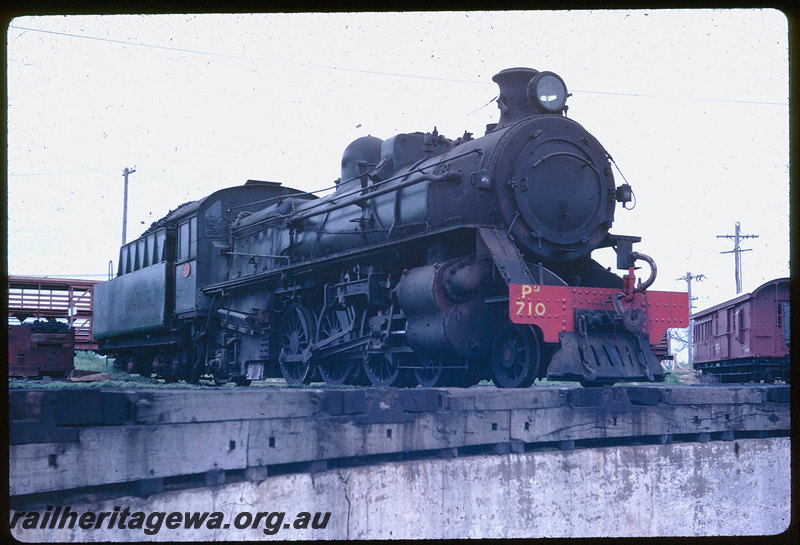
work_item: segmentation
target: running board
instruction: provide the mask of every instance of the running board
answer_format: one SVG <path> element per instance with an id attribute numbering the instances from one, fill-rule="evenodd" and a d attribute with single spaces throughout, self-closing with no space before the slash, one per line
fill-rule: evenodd
<path id="1" fill-rule="evenodd" d="M 498 271 L 507 284 L 537 284 L 516 246 L 505 230 L 495 227 L 477 227 L 477 259 L 481 260 L 490 256 Z"/>
<path id="2" fill-rule="evenodd" d="M 491 258 L 499 273 L 508 285 L 515 284 L 562 285 L 567 285 L 565 281 L 556 274 L 545 267 L 540 263 L 532 270 L 525 261 L 508 233 L 503 228 L 481 226 L 477 227 L 476 256 L 478 260 Z"/>

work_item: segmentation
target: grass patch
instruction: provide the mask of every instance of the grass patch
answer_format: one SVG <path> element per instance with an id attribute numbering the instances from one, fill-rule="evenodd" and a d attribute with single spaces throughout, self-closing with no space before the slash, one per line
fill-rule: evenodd
<path id="1" fill-rule="evenodd" d="M 83 351 L 79 350 L 75 352 L 74 363 L 74 367 L 78 370 L 104 372 L 109 372 L 109 370 L 113 370 L 114 358 L 99 355 L 92 351 Z"/>
<path id="2" fill-rule="evenodd" d="M 162 380 L 131 374 L 114 368 L 114 358 L 99 355 L 91 351 L 76 351 L 74 362 L 74 369 L 109 374 L 110 380 L 103 382 L 71 383 L 61 379 L 49 379 L 30 381 L 23 379 L 9 379 L 9 389 L 40 388 L 103 388 L 110 387 L 133 388 L 195 389 L 222 388 L 239 388 L 232 382 L 218 388 L 210 379 L 201 379 L 200 385 L 193 385 L 182 381 L 168 384 Z M 287 385 L 282 378 L 268 378 L 260 381 L 253 381 L 250 388 L 326 388 L 357 389 L 362 387 L 350 385 L 343 385 L 336 387 L 317 382 L 307 385 Z M 689 385 L 703 382 L 698 373 L 693 368 L 678 368 L 667 374 L 663 385 Z M 574 387 L 578 386 L 578 382 L 554 381 L 543 379 L 537 379 L 533 386 L 563 386 Z M 490 380 L 481 380 L 478 387 L 492 387 L 494 383 Z M 619 385 L 633 385 L 652 384 L 648 382 L 630 382 L 626 383 L 615 383 Z"/>

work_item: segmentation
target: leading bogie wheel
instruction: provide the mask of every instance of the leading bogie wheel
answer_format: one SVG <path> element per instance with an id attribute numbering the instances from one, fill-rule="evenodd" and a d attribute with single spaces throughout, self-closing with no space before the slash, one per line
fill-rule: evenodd
<path id="1" fill-rule="evenodd" d="M 491 358 L 491 373 L 494 384 L 501 388 L 527 388 L 532 384 L 537 375 L 541 356 L 541 345 L 537 333 L 526 325 L 518 325 L 507 321 L 496 333 L 492 343 Z"/>

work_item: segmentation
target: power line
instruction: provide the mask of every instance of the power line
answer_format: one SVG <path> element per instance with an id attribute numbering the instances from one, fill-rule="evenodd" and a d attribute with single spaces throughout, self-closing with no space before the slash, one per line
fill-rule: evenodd
<path id="1" fill-rule="evenodd" d="M 83 35 L 47 30 L 16 26 L 10 26 L 11 29 L 16 29 L 62 36 L 92 40 L 114 43 L 125 45 L 129 45 L 181 52 L 233 58 L 247 58 L 242 56 L 205 51 L 188 49 L 157 45 L 106 38 L 97 37 L 88 35 Z"/>
<path id="2" fill-rule="evenodd" d="M 695 97 L 677 97 L 665 95 L 656 95 L 636 93 L 613 92 L 589 90 L 582 90 L 574 89 L 570 92 L 580 93 L 606 95 L 621 96 L 637 98 L 646 98 L 676 100 L 687 100 L 703 102 L 729 103 L 744 104 L 767 105 L 789 106 L 787 102 L 754 101 L 738 99 L 722 99 Z"/>
<path id="3" fill-rule="evenodd" d="M 442 81 L 471 84 L 489 85 L 491 82 L 440 77 L 388 72 L 376 71 L 360 69 L 313 64 L 307 63 L 286 63 L 298 66 L 327 69 L 334 70 L 385 76 Z"/>
<path id="4" fill-rule="evenodd" d="M 213 52 L 209 51 L 180 48 L 128 41 L 62 32 L 38 29 L 26 27 L 13 26 L 9 28 L 76 38 L 80 38 L 119 44 L 145 47 L 186 53 L 190 53 L 224 57 L 249 60 L 253 60 L 252 57 Z M 272 61 L 282 64 L 313 68 L 317 68 L 340 71 L 397 77 L 444 81 L 472 84 L 489 84 L 489 82 L 420 75 L 378 71 L 307 63 L 295 63 L 284 61 Z"/>
<path id="5" fill-rule="evenodd" d="M 254 60 L 252 57 L 207 51 L 158 45 L 85 35 L 16 26 L 11 26 L 9 28 L 83 39 L 87 39 L 125 45 L 137 46 L 179 52 L 249 60 Z M 491 85 L 491 82 L 442 77 L 379 71 L 353 68 L 306 63 L 283 61 L 271 61 L 281 64 L 312 68 L 385 76 L 483 85 Z M 677 97 L 625 92 L 602 91 L 579 89 L 572 89 L 571 92 L 578 93 L 645 98 L 680 100 L 688 100 L 704 102 L 788 106 L 788 102 L 754 101 L 738 99 L 707 98 L 695 97 Z"/>

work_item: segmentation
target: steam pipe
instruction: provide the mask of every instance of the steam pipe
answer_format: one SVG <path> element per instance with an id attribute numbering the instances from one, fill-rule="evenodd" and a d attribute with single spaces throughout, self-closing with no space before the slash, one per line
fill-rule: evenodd
<path id="1" fill-rule="evenodd" d="M 425 181 L 438 182 L 454 182 L 460 179 L 461 174 L 456 172 L 449 172 L 443 175 L 424 174 L 401 183 L 370 192 L 358 198 L 350 200 L 319 210 L 308 210 L 294 214 L 288 218 L 290 224 L 301 222 L 312 217 L 357 204 L 379 196 L 399 190 Z M 358 193 L 364 191 L 359 188 Z"/>

